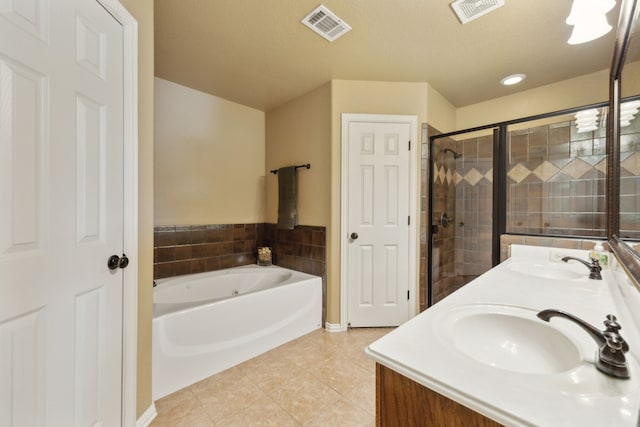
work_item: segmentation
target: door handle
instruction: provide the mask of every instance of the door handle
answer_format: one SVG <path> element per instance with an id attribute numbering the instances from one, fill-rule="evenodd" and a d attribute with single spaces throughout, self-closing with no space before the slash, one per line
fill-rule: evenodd
<path id="1" fill-rule="evenodd" d="M 127 267 L 129 263 L 129 258 L 124 253 L 121 258 L 117 255 L 113 255 L 108 258 L 107 265 L 109 270 L 115 270 L 119 268 L 123 269 Z"/>
<path id="2" fill-rule="evenodd" d="M 356 232 L 354 232 L 350 234 L 350 238 L 351 240 L 355 240 L 358 239 L 359 236 L 358 235 Z"/>
<path id="3" fill-rule="evenodd" d="M 122 269 L 126 268 L 129 264 L 129 260 L 125 253 L 123 254 L 119 261 L 118 267 Z"/>

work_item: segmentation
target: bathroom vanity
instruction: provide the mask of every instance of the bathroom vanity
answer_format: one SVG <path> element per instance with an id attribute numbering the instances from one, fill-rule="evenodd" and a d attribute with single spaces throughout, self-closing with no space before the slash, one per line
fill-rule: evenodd
<path id="1" fill-rule="evenodd" d="M 563 256 L 572 256 L 587 260 L 588 251 L 512 245 L 509 259 L 367 347 L 366 353 L 377 362 L 377 425 L 516 426 L 636 426 L 640 409 L 640 344 L 637 315 L 629 310 L 627 304 L 638 306 L 638 293 L 614 259 L 602 272 L 602 280 L 589 279 L 590 270 L 577 261 L 561 262 Z M 572 321 L 559 317 L 540 319 L 536 314 L 547 309 L 555 309 L 570 313 L 602 331 L 608 314 L 614 314 L 622 328 L 619 332 L 630 348 L 623 356 L 631 378 L 620 380 L 595 369 L 598 346 L 592 336 Z"/>
<path id="2" fill-rule="evenodd" d="M 377 424 L 381 426 L 391 426 L 395 425 L 410 426 L 459 426 L 496 427 L 500 424 L 474 411 L 415 382 L 403 375 L 380 364 L 376 364 L 376 402 Z"/>

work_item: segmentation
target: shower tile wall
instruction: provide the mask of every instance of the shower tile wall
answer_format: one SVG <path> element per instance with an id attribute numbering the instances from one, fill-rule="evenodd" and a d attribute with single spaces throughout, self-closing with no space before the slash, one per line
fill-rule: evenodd
<path id="1" fill-rule="evenodd" d="M 594 132 L 577 133 L 571 121 L 509 132 L 509 143 L 507 233 L 602 237 L 606 235 L 605 201 L 606 177 L 606 138 L 604 128 Z"/>
<path id="2" fill-rule="evenodd" d="M 428 229 L 429 225 L 428 220 L 428 193 L 429 187 L 428 187 L 429 147 L 429 137 L 442 133 L 427 124 L 422 124 L 421 134 L 421 167 L 420 190 L 420 240 L 419 273 L 419 308 L 421 312 L 428 308 L 427 293 L 428 295 L 427 284 L 427 275 L 429 271 L 428 264 Z"/>
<path id="3" fill-rule="evenodd" d="M 507 232 L 520 235 L 506 237 L 514 240 L 509 242 L 564 247 L 591 248 L 594 243 L 584 240 L 546 237 L 551 235 L 604 237 L 605 233 L 605 190 L 606 184 L 605 129 L 578 134 L 572 118 L 562 122 L 509 132 L 507 180 Z M 455 141 L 451 139 L 438 139 L 434 151 L 433 218 L 438 230 L 433 239 L 433 264 L 431 269 L 434 303 L 491 267 L 492 200 L 493 162 L 492 158 L 493 136 L 488 136 Z M 621 237 L 640 240 L 640 118 L 635 118 L 630 125 L 621 128 L 620 211 Z M 429 269 L 427 265 L 428 203 L 428 137 L 441 133 L 428 125 L 423 127 L 421 200 L 420 263 L 420 309 L 424 310 L 423 298 L 426 294 L 426 279 Z M 453 213 L 454 223 L 444 230 L 438 223 L 442 212 Z M 443 148 L 450 148 L 463 155 L 458 160 L 453 161 L 451 153 L 444 157 L 442 152 Z M 501 259 L 505 259 L 506 246 L 503 241 Z"/>
<path id="4" fill-rule="evenodd" d="M 456 199 L 455 204 L 455 224 L 456 228 L 455 239 L 455 268 L 456 276 L 462 277 L 463 283 L 467 283 L 474 278 L 492 268 L 491 245 L 493 214 L 493 134 L 456 141 L 456 151 L 463 155 L 455 162 L 456 170 L 454 175 Z"/>
<path id="5" fill-rule="evenodd" d="M 493 166 L 493 136 L 489 135 L 457 141 L 451 138 L 437 140 L 434 150 L 433 203 L 433 217 L 437 232 L 433 238 L 432 295 L 434 304 L 441 299 L 491 268 L 492 196 Z M 453 218 L 453 222 L 444 228 L 440 223 L 440 217 L 444 213 Z M 451 152 L 443 152 L 447 148 L 453 150 L 461 155 L 456 159 Z"/>
<path id="6" fill-rule="evenodd" d="M 455 235 L 457 226 L 455 222 L 445 227 L 440 226 L 440 218 L 444 213 L 455 218 L 456 209 L 455 182 L 454 176 L 456 162 L 451 153 L 444 153 L 445 147 L 456 151 L 456 143 L 452 138 L 438 139 L 434 148 L 433 171 L 433 225 L 437 231 L 433 236 L 431 273 L 432 279 L 432 298 L 434 303 L 455 290 L 460 286 L 455 270 Z"/>

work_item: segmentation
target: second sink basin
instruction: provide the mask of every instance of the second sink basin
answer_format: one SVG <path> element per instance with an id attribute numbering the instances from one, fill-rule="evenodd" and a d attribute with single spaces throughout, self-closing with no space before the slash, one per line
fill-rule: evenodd
<path id="1" fill-rule="evenodd" d="M 577 346 L 562 332 L 536 318 L 535 311 L 517 307 L 490 305 L 470 305 L 452 309 L 442 318 L 439 326 L 447 342 L 460 352 L 473 359 L 495 368 L 529 374 L 551 374 L 567 371 L 581 365 L 581 358 Z"/>
<path id="2" fill-rule="evenodd" d="M 578 272 L 572 269 L 572 266 L 562 263 L 537 263 L 513 262 L 508 265 L 508 269 L 514 272 L 530 276 L 548 279 L 558 279 L 563 280 L 584 278 L 588 277 L 589 273 L 585 267 L 583 272 Z"/>

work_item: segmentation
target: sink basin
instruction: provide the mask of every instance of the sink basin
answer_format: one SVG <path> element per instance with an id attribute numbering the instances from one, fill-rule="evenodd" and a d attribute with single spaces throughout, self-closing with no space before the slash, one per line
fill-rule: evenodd
<path id="1" fill-rule="evenodd" d="M 451 345 L 462 354 L 484 364 L 497 368 L 527 374 L 553 374 L 570 370 L 580 365 L 581 361 L 579 350 L 572 340 L 551 325 L 535 317 L 536 311 L 516 307 L 504 306 L 471 305 L 456 308 L 449 311 L 441 321 L 442 331 Z"/>
<path id="2" fill-rule="evenodd" d="M 535 263 L 513 262 L 508 265 L 508 269 L 514 272 L 540 278 L 551 279 L 558 279 L 563 280 L 583 278 L 588 277 L 589 272 L 585 267 L 583 272 L 574 271 L 571 266 L 563 264 L 553 263 Z"/>

